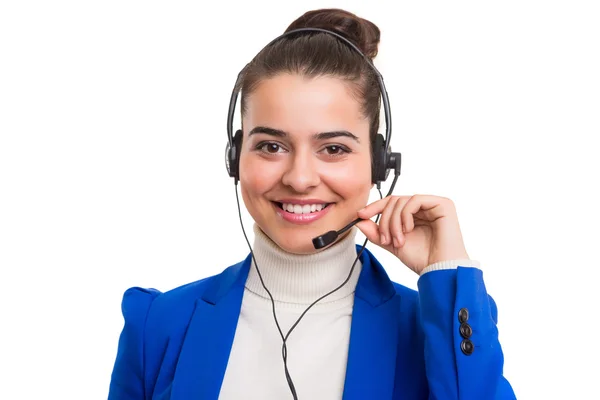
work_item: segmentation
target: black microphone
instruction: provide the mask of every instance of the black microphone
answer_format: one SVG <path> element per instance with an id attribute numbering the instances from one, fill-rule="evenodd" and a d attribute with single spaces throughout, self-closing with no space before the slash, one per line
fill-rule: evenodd
<path id="1" fill-rule="evenodd" d="M 338 231 L 333 230 L 329 231 L 324 234 L 319 236 L 312 239 L 313 245 L 316 249 L 320 249 L 325 247 L 331 244 L 342 234 L 359 222 L 363 220 L 362 218 L 358 218 L 353 221 L 340 230 Z"/>

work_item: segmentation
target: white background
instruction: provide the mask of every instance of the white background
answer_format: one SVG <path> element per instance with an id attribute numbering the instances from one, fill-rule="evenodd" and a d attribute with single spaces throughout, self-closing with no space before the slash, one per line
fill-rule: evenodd
<path id="1" fill-rule="evenodd" d="M 487 287 L 498 303 L 500 337 L 505 356 L 505 372 L 519 399 L 598 399 L 598 293 L 599 183 L 598 140 L 600 132 L 600 13 L 596 1 L 518 1 L 495 2 L 257 1 L 243 3 L 217 2 L 208 6 L 200 2 L 112 1 L 4 1 L 0 9 L 0 399 L 105 399 L 123 320 L 120 307 L 122 292 L 132 285 L 167 290 L 218 272 L 246 256 L 247 250 L 238 222 L 233 184 L 225 172 L 226 114 L 230 94 L 238 71 L 266 44 L 306 10 L 340 5 L 378 24 L 383 34 L 376 64 L 384 75 L 393 112 L 393 149 L 403 154 L 403 167 L 395 194 L 432 194 L 450 197 L 456 204 L 469 256 L 482 262 Z M 394 280 L 416 288 L 416 276 L 386 252 L 370 245 Z"/>

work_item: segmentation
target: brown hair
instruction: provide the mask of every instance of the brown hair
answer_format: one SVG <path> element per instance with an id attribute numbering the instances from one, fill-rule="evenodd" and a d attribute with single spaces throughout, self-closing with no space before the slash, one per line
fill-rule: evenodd
<path id="1" fill-rule="evenodd" d="M 246 111 L 247 98 L 263 79 L 267 79 L 282 73 L 293 73 L 311 77 L 327 75 L 345 80 L 356 97 L 362 104 L 363 115 L 370 119 L 370 138 L 372 144 L 379 128 L 379 118 L 381 93 L 377 75 L 360 54 L 341 40 L 330 34 L 319 32 L 303 32 L 297 35 L 292 35 L 282 38 L 258 53 L 242 72 L 243 77 L 237 89 L 241 91 L 241 108 L 242 116 Z M 380 30 L 375 24 L 352 13 L 339 9 L 320 9 L 307 12 L 289 25 L 285 32 L 301 28 L 320 28 L 335 32 L 354 43 L 371 61 L 376 57 L 380 38 Z"/>

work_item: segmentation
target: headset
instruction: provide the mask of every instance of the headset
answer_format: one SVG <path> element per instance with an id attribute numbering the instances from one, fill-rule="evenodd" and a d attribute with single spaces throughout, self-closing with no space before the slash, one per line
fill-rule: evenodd
<path id="1" fill-rule="evenodd" d="M 393 181 L 386 197 L 392 193 L 400 173 L 401 153 L 392 153 L 390 143 L 392 135 L 391 113 L 387 91 L 381 74 L 366 55 L 353 43 L 343 36 L 335 32 L 320 28 L 299 28 L 284 33 L 271 41 L 265 48 L 285 37 L 303 33 L 324 33 L 334 36 L 357 52 L 373 70 L 377 77 L 379 83 L 386 124 L 385 137 L 378 132 L 372 145 L 372 166 L 371 177 L 372 183 L 376 184 L 380 195 L 381 183 L 387 180 L 390 170 L 395 172 Z M 366 240 L 359 251 L 346 280 L 336 288 L 315 301 L 306 309 L 292 326 L 285 336 L 279 325 L 275 311 L 275 303 L 272 295 L 265 285 L 249 241 L 243 226 L 237 189 L 240 175 L 240 157 L 243 133 L 240 128 L 233 135 L 233 121 L 235 113 L 235 109 L 245 68 L 241 70 L 236 80 L 230 101 L 227 119 L 227 130 L 228 140 L 225 157 L 226 167 L 229 176 L 233 178 L 235 183 L 239 217 L 243 233 L 251 253 L 261 283 L 271 299 L 274 319 L 283 341 L 282 354 L 286 378 L 293 397 L 296 400 L 297 394 L 287 367 L 287 339 L 305 314 L 319 301 L 338 290 L 348 282 L 356 264 L 366 245 Z M 313 246 L 317 249 L 323 248 L 333 243 L 341 235 L 361 220 L 361 218 L 357 218 L 338 231 L 333 230 L 313 239 Z"/>
<path id="2" fill-rule="evenodd" d="M 353 43 L 340 34 L 327 30 L 319 28 L 301 28 L 287 32 L 272 40 L 265 48 L 285 37 L 304 32 L 323 32 L 334 36 L 348 45 L 361 55 L 376 74 L 379 82 L 386 123 L 385 139 L 382 134 L 378 133 L 372 145 L 372 182 L 380 188 L 382 182 L 386 181 L 391 169 L 397 169 L 399 174 L 400 163 L 401 165 L 400 153 L 392 153 L 390 143 L 392 135 L 392 130 L 391 115 L 387 91 L 381 74 L 373 64 L 369 58 L 363 54 L 361 50 Z M 239 180 L 239 165 L 243 134 L 241 129 L 237 130 L 233 135 L 233 122 L 239 90 L 238 89 L 242 79 L 243 79 L 243 69 L 238 75 L 232 94 L 230 101 L 227 119 L 227 129 L 228 141 L 226 149 L 226 166 L 229 176 L 233 178 L 236 184 Z"/>

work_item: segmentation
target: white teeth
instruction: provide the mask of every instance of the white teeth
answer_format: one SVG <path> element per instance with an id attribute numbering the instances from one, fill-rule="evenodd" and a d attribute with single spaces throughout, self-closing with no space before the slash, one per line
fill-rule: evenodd
<path id="1" fill-rule="evenodd" d="M 308 214 L 308 213 L 320 211 L 325 208 L 326 204 L 305 204 L 303 205 L 287 203 L 282 203 L 282 209 L 283 209 L 291 213 L 300 214 Z"/>

